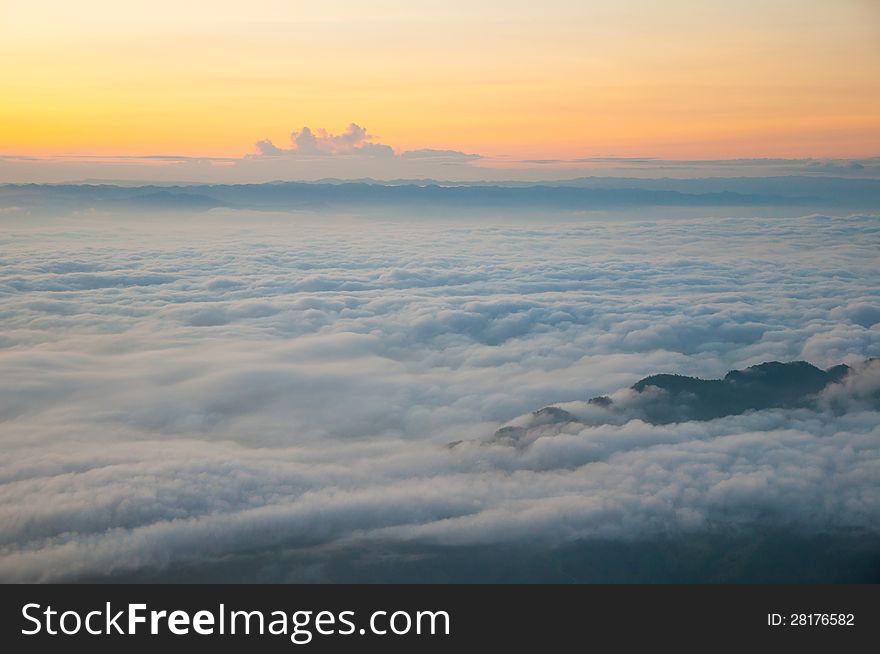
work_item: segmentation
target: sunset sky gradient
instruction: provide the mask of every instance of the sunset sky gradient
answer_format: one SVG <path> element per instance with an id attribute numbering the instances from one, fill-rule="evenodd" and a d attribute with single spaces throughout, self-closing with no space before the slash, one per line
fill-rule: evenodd
<path id="1" fill-rule="evenodd" d="M 880 153 L 880 4 L 871 0 L 725 0 L 652 2 L 647 0 L 442 1 L 300 2 L 273 0 L 194 2 L 183 0 L 119 1 L 5 0 L 0 5 L 0 85 L 0 154 L 44 156 L 49 154 L 243 156 L 262 138 L 287 147 L 290 131 L 308 125 L 341 133 L 353 120 L 399 151 L 418 148 L 452 149 L 505 159 L 596 156 L 684 158 L 797 157 L 865 157 Z"/>

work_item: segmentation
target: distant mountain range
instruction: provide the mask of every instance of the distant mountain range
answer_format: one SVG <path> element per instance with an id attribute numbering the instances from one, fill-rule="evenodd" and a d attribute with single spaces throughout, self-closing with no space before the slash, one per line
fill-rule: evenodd
<path id="1" fill-rule="evenodd" d="M 812 176 L 794 177 L 673 179 L 649 179 L 593 177 L 536 184 L 514 182 L 488 183 L 439 182 L 435 180 L 401 181 L 394 182 L 325 180 L 321 182 L 272 182 L 260 184 L 186 185 L 44 184 L 18 184 L 0 185 L 0 207 L 113 208 L 140 210 L 203 210 L 222 207 L 239 209 L 270 210 L 349 208 L 366 208 L 382 206 L 507 209 L 547 208 L 566 211 L 638 206 L 680 207 L 772 206 L 834 207 L 880 209 L 880 180 Z"/>

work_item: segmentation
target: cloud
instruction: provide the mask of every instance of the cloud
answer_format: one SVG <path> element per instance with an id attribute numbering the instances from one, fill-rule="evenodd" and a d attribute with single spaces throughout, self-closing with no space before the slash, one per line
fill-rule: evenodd
<path id="1" fill-rule="evenodd" d="M 274 145 L 271 140 L 265 139 L 256 142 L 255 145 L 258 150 L 260 155 L 267 156 L 276 156 L 284 154 L 286 151 Z"/>
<path id="2" fill-rule="evenodd" d="M 426 148 L 406 151 L 396 154 L 391 146 L 374 141 L 376 137 L 368 133 L 366 129 L 352 122 L 343 133 L 333 134 L 322 128 L 316 130 L 306 127 L 291 133 L 291 145 L 289 149 L 280 148 L 268 139 L 257 141 L 255 145 L 260 157 L 305 156 L 309 157 L 322 156 L 359 156 L 377 158 L 392 158 L 413 163 L 423 162 L 432 163 L 464 164 L 480 159 L 480 155 L 463 153 L 458 151 Z"/>
<path id="3" fill-rule="evenodd" d="M 306 126 L 292 133 L 290 144 L 277 144 L 267 138 L 255 142 L 256 152 L 232 157 L 193 156 L 163 153 L 136 155 L 57 154 L 36 156 L 0 153 L 0 177 L 11 182 L 93 182 L 240 183 L 268 182 L 280 179 L 299 180 L 341 179 L 422 180 L 432 178 L 443 181 L 513 183 L 551 182 L 555 185 L 627 189 L 627 184 L 653 182 L 657 188 L 687 192 L 705 192 L 711 189 L 747 193 L 767 193 L 760 180 L 783 196 L 800 195 L 810 197 L 809 207 L 834 207 L 875 208 L 878 189 L 880 158 L 842 159 L 789 159 L 667 160 L 646 156 L 587 156 L 568 159 L 550 156 L 525 159 L 448 149 L 424 147 L 398 152 L 354 122 L 339 134 Z"/>
<path id="4" fill-rule="evenodd" d="M 880 359 L 873 359 L 855 365 L 850 373 L 840 383 L 831 385 L 824 389 L 819 397 L 820 406 L 839 412 L 876 409 L 880 404 Z"/>
<path id="5" fill-rule="evenodd" d="M 470 154 L 453 150 L 427 149 L 410 150 L 402 153 L 399 156 L 404 159 L 419 160 L 441 160 L 451 162 L 466 162 L 481 159 L 481 156 L 477 154 Z"/>
<path id="6" fill-rule="evenodd" d="M 387 157 L 394 156 L 394 151 L 390 146 L 374 142 L 374 136 L 369 134 L 366 129 L 352 122 L 342 134 L 332 134 L 322 127 L 314 131 L 307 126 L 291 133 L 291 148 L 285 149 L 277 146 L 268 139 L 260 140 L 255 144 L 260 156 L 307 156 L 350 155 L 376 157 Z"/>
<path id="7" fill-rule="evenodd" d="M 61 215 L 32 212 L 6 215 L 0 277 L 0 580 L 15 581 L 204 575 L 226 566 L 237 579 L 320 580 L 347 578 L 332 565 L 365 570 L 370 552 L 395 554 L 388 575 L 431 557 L 515 548 L 545 561 L 582 544 L 705 543 L 724 553 L 736 537 L 750 543 L 767 529 L 781 529 L 793 538 L 838 538 L 847 546 L 832 549 L 842 570 L 852 549 L 876 542 L 880 513 L 880 416 L 869 400 L 876 391 L 876 370 L 867 368 L 824 393 L 817 407 L 782 406 L 709 420 L 656 425 L 634 416 L 590 421 L 577 412 L 590 398 L 624 389 L 657 370 L 709 379 L 764 361 L 806 359 L 824 367 L 880 356 L 880 327 L 870 317 L 877 302 L 876 215 L 707 217 L 703 211 L 672 216 L 641 209 L 636 213 L 516 216 L 459 212 L 439 218 L 218 210 L 173 214 L 86 211 Z M 499 427 L 554 402 L 583 421 L 534 425 L 529 447 L 481 444 Z M 438 567 L 462 578 L 468 567 L 458 558 L 458 568 Z M 730 556 L 750 556 L 745 545 Z"/>
<path id="8" fill-rule="evenodd" d="M 834 317 L 846 319 L 851 322 L 866 328 L 870 328 L 874 325 L 880 322 L 880 306 L 877 302 L 867 299 L 865 300 L 857 300 L 835 309 L 832 314 Z"/>

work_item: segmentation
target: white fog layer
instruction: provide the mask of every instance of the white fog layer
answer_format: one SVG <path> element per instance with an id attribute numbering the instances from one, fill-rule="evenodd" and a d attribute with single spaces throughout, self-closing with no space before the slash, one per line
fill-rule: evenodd
<path id="1" fill-rule="evenodd" d="M 880 353 L 880 219 L 875 214 L 762 218 L 745 209 L 739 218 L 653 216 L 649 210 L 597 215 L 377 219 L 322 213 L 205 212 L 149 215 L 89 211 L 50 218 L 5 208 L 0 221 L 0 581 L 66 581 L 226 563 L 260 552 L 366 547 L 379 543 L 407 549 L 520 545 L 549 549 L 598 540 L 626 543 L 776 528 L 804 536 L 848 534 L 880 538 L 880 413 L 870 400 L 880 388 L 877 366 L 862 363 Z M 826 368 L 843 363 L 855 366 L 845 381 L 828 388 L 816 409 L 778 408 L 709 420 L 653 425 L 636 418 L 555 425 L 518 449 L 489 441 L 496 429 L 548 404 L 578 408 L 599 394 L 623 397 L 635 381 L 658 372 L 713 378 L 760 362 L 798 360 Z M 307 573 L 280 569 L 276 580 L 322 579 L 319 556 Z"/>

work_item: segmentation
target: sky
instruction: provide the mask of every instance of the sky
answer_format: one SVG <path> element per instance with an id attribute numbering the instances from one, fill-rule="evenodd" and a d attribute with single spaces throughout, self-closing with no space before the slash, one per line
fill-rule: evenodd
<path id="1" fill-rule="evenodd" d="M 318 3 L 265 0 L 205 3 L 185 0 L 112 1 L 6 0 L 0 4 L 0 84 L 4 90 L 0 108 L 0 174 L 9 182 L 119 174 L 117 169 L 91 170 L 95 157 L 194 157 L 205 167 L 237 167 L 245 157 L 266 157 L 258 141 L 280 148 L 267 171 L 240 178 L 307 177 L 312 164 L 296 166 L 291 133 L 347 134 L 352 123 L 367 130 L 361 143 L 383 144 L 368 153 L 336 148 L 321 165 L 321 176 L 410 176 L 445 172 L 438 162 L 380 161 L 382 154 L 440 150 L 472 157 L 441 162 L 453 168 L 534 169 L 584 167 L 583 158 L 616 157 L 703 160 L 755 158 L 859 159 L 880 154 L 880 6 L 872 0 L 795 0 L 545 1 L 338 1 Z M 115 167 L 168 165 L 157 160 L 112 160 Z M 200 174 L 185 167 L 174 172 L 179 178 Z M 59 166 L 75 164 L 78 172 L 57 173 Z"/>

